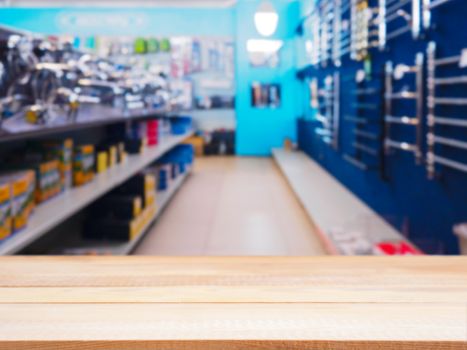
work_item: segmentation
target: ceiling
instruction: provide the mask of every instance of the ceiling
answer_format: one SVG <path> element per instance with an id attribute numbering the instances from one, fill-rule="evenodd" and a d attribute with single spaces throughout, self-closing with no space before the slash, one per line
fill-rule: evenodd
<path id="1" fill-rule="evenodd" d="M 129 0 L 77 0 L 73 1 L 61 0 L 0 0 L 0 6 L 23 7 L 93 7 L 157 7 L 203 7 L 218 8 L 229 7 L 235 4 L 236 0 L 137 0 L 133 1 Z"/>

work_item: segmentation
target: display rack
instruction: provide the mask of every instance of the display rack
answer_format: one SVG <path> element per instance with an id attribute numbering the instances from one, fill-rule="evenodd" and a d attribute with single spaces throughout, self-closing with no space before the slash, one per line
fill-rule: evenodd
<path id="1" fill-rule="evenodd" d="M 424 55 L 420 53 L 416 55 L 415 64 L 411 66 L 400 64 L 394 68 L 392 61 L 387 62 L 385 68 L 385 120 L 384 142 L 385 154 L 389 155 L 393 149 L 414 153 L 417 164 L 422 163 L 422 142 L 423 138 L 422 129 L 423 110 L 424 104 L 423 95 L 424 89 L 423 85 L 424 79 L 423 69 L 424 63 Z M 398 124 L 415 127 L 415 142 L 396 140 L 392 138 L 392 125 Z M 415 106 L 415 111 L 413 115 L 407 116 L 395 116 L 394 109 L 395 105 L 395 101 L 402 101 L 400 100 L 413 101 Z M 409 91 L 404 89 L 400 91 L 394 91 L 394 82 L 403 79 L 409 75 L 414 76 L 413 90 Z"/>
<path id="2" fill-rule="evenodd" d="M 432 25 L 432 18 L 431 20 L 433 10 L 441 6 L 451 2 L 455 0 L 421 0 L 423 1 L 422 8 L 423 26 L 425 29 L 429 29 Z"/>
<path id="3" fill-rule="evenodd" d="M 191 172 L 191 168 L 187 168 L 185 172 L 179 175 L 172 183 L 167 190 L 161 191 L 158 192 L 156 197 L 157 209 L 148 222 L 141 230 L 139 234 L 133 240 L 124 242 L 112 241 L 114 242 L 106 241 L 99 242 L 93 241 L 84 241 L 73 246 L 73 250 L 87 254 L 91 253 L 94 255 L 130 255 L 149 231 L 153 224 L 161 215 L 168 204 L 180 188 Z"/>
<path id="4" fill-rule="evenodd" d="M 459 139 L 440 134 L 439 127 L 442 126 L 451 131 L 462 128 L 467 128 L 467 120 L 463 117 L 467 103 L 467 98 L 457 96 L 446 96 L 446 90 L 451 87 L 450 94 L 455 92 L 451 89 L 461 86 L 465 87 L 467 83 L 467 76 L 463 74 L 466 68 L 465 61 L 466 53 L 463 49 L 461 54 L 453 56 L 441 58 L 437 57 L 436 43 L 432 42 L 428 44 L 427 55 L 428 77 L 427 81 L 428 105 L 428 112 L 427 123 L 428 127 L 427 142 L 427 166 L 428 176 L 431 180 L 435 177 L 437 164 L 466 173 L 467 173 L 467 163 L 442 155 L 436 146 L 438 145 L 465 152 L 467 149 L 467 142 Z M 441 76 L 439 71 L 448 68 L 454 69 L 457 75 Z M 444 115 L 438 113 L 442 110 L 452 112 L 453 108 L 458 115 Z M 441 95 L 440 90 L 444 88 L 444 94 Z"/>
<path id="5" fill-rule="evenodd" d="M 380 114 L 377 110 L 381 106 L 380 99 L 381 91 L 380 80 L 367 74 L 362 70 L 358 70 L 355 76 L 356 87 L 353 92 L 356 101 L 355 108 L 355 115 L 348 115 L 344 116 L 344 120 L 349 124 L 353 125 L 353 152 L 344 154 L 343 157 L 346 161 L 360 169 L 366 171 L 376 169 L 380 167 L 381 149 L 381 130 L 376 126 L 381 124 Z M 366 159 L 368 154 L 372 159 L 370 162 Z"/>
<path id="6" fill-rule="evenodd" d="M 141 120 L 151 118 L 166 118 L 175 117 L 184 112 L 178 109 L 164 108 L 159 109 L 134 111 L 124 114 L 120 113 L 116 113 L 113 115 L 107 111 L 90 113 L 91 115 L 82 116 L 86 117 L 73 122 L 66 122 L 59 125 L 43 125 L 31 126 L 20 131 L 16 132 L 8 132 L 4 130 L 1 130 L 1 123 L 0 126 L 0 143 L 39 137 L 67 132 L 80 130 L 115 124 L 123 122 Z M 100 113 L 103 117 L 97 117 Z"/>
<path id="7" fill-rule="evenodd" d="M 310 83 L 311 97 L 311 106 L 317 110 L 317 115 L 316 119 L 321 123 L 321 126 L 315 129 L 315 133 L 320 137 L 323 142 L 338 150 L 339 146 L 340 110 L 340 82 L 339 75 L 337 72 L 332 75 L 327 76 L 324 80 L 324 86 L 320 89 L 318 81 L 315 77 Z"/>
<path id="8" fill-rule="evenodd" d="M 379 48 L 382 50 L 386 48 L 388 42 L 397 38 L 407 33 L 412 33 L 412 39 L 419 39 L 421 28 L 421 21 L 422 11 L 421 0 L 402 0 L 398 1 L 392 0 L 379 0 L 379 14 L 378 18 Z"/>
<path id="9" fill-rule="evenodd" d="M 159 145 L 145 149 L 143 153 L 129 157 L 124 163 L 115 166 L 106 172 L 96 175 L 92 182 L 81 187 L 71 189 L 44 203 L 38 206 L 31 217 L 27 228 L 13 235 L 0 244 L 0 255 L 10 255 L 18 252 L 70 217 L 84 208 L 95 200 L 121 184 L 130 178 L 138 172 L 155 161 L 175 146 L 182 142 L 188 137 L 194 134 L 192 130 L 182 135 L 175 135 L 166 137 Z"/>

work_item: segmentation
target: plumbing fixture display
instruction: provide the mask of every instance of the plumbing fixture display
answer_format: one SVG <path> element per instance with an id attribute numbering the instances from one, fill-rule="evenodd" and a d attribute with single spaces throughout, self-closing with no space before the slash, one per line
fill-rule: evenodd
<path id="1" fill-rule="evenodd" d="M 353 137 L 353 152 L 343 154 L 343 158 L 351 164 L 364 171 L 376 169 L 380 167 L 381 153 L 381 144 L 380 113 L 372 108 L 368 109 L 368 106 L 380 108 L 381 104 L 381 80 L 377 75 L 367 72 L 363 69 L 359 69 L 355 74 L 355 87 L 352 93 L 356 101 L 354 108 L 354 114 L 350 115 L 345 115 L 344 119 L 352 129 Z"/>
<path id="2" fill-rule="evenodd" d="M 448 3 L 455 1 L 460 1 L 458 0 L 422 0 L 422 20 L 424 29 L 428 29 L 431 27 L 432 23 L 432 11 L 447 4 Z"/>
<path id="3" fill-rule="evenodd" d="M 350 11 L 351 40 L 350 43 L 350 58 L 358 61 L 362 61 L 367 57 L 371 48 L 377 47 L 378 43 L 377 41 L 378 35 L 378 8 L 372 1 L 364 0 L 348 0 L 351 2 Z"/>
<path id="4" fill-rule="evenodd" d="M 419 39 L 422 25 L 422 16 L 429 17 L 423 10 L 422 0 L 334 0 L 330 1 L 322 0 L 316 3 L 313 10 L 301 24 L 301 26 L 309 27 L 311 64 L 316 65 L 321 64 L 324 68 L 330 62 L 339 68 L 342 63 L 342 57 L 348 55 L 352 60 L 362 61 L 369 56 L 371 50 L 377 48 L 384 50 L 388 47 L 388 42 L 410 32 L 414 39 Z M 438 6 L 436 2 L 432 2 L 428 7 Z M 299 31 L 304 32 L 303 27 Z"/>
<path id="5" fill-rule="evenodd" d="M 407 33 L 411 33 L 414 39 L 418 39 L 420 35 L 421 25 L 421 0 L 379 0 L 379 14 L 378 18 L 379 48 L 384 50 L 389 41 Z"/>
<path id="6" fill-rule="evenodd" d="M 389 156 L 394 149 L 414 153 L 417 164 L 422 162 L 422 152 L 423 132 L 422 125 L 424 101 L 423 97 L 424 83 L 424 55 L 420 52 L 416 57 L 414 65 L 398 64 L 395 68 L 392 62 L 387 62 L 385 68 L 385 86 L 384 123 L 385 121 L 384 144 L 385 154 Z M 395 140 L 392 130 L 395 124 L 415 127 L 415 141 L 409 141 Z M 398 116 L 395 112 L 398 106 L 403 100 L 411 101 L 414 111 L 412 115 Z M 401 85 L 410 82 L 412 87 L 405 85 Z M 399 90 L 395 90 L 395 86 L 402 86 L 402 88 L 398 87 Z"/>
<path id="7" fill-rule="evenodd" d="M 0 124 L 4 131 L 12 133 L 26 131 L 36 127 L 63 125 L 101 117 L 104 110 L 110 112 L 105 114 L 106 118 L 113 115 L 125 115 L 133 113 L 149 113 L 155 110 L 172 107 L 173 96 L 164 77 L 158 74 L 150 74 L 128 66 L 118 65 L 108 60 L 75 50 L 70 42 L 54 42 L 20 33 L 3 32 L 0 36 Z"/>
<path id="8" fill-rule="evenodd" d="M 321 126 L 316 128 L 315 132 L 321 139 L 325 143 L 337 150 L 339 149 L 340 108 L 340 78 L 339 73 L 335 72 L 334 74 L 328 76 L 324 79 L 324 83 L 321 88 L 319 87 L 318 80 L 315 79 L 310 82 L 311 104 L 317 111 L 317 115 L 316 119 L 321 123 Z"/>
<path id="9" fill-rule="evenodd" d="M 427 91 L 428 95 L 427 100 L 428 109 L 427 122 L 428 129 L 427 140 L 427 169 L 429 178 L 433 179 L 438 171 L 436 164 L 467 173 L 467 163 L 461 161 L 462 156 L 466 157 L 467 144 L 465 140 L 467 128 L 467 120 L 464 116 L 467 109 L 467 99 L 465 87 L 467 83 L 467 75 L 464 74 L 467 67 L 467 49 L 463 49 L 458 55 L 447 57 L 438 57 L 436 43 L 430 41 L 427 51 Z M 443 155 L 442 151 L 448 152 L 456 159 Z M 458 136 L 454 137 L 447 136 L 454 133 Z M 464 140 L 459 138 L 463 136 Z"/>

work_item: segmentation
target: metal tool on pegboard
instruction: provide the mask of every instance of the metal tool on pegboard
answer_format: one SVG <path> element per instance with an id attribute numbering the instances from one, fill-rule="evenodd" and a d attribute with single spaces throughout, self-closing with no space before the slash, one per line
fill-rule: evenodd
<path id="1" fill-rule="evenodd" d="M 459 55 L 441 58 L 437 58 L 437 51 L 435 42 L 430 42 L 427 51 L 427 91 L 428 95 L 427 99 L 428 109 L 427 123 L 428 127 L 427 142 L 427 171 L 430 179 L 435 178 L 437 164 L 464 172 L 467 172 L 467 164 L 460 161 L 443 156 L 438 153 L 436 149 L 436 145 L 444 146 L 452 149 L 463 150 L 467 150 L 467 142 L 455 138 L 443 136 L 437 131 L 437 127 L 442 126 L 446 129 L 459 128 L 467 128 L 467 120 L 458 116 L 450 117 L 438 114 L 442 107 L 445 112 L 448 108 L 455 109 L 456 113 L 465 113 L 465 107 L 467 107 L 467 98 L 461 97 L 447 97 L 445 92 L 441 98 L 439 90 L 449 87 L 464 86 L 467 84 L 467 76 L 463 75 L 438 77 L 440 70 L 449 67 L 458 71 L 464 71 L 467 67 L 467 49 L 463 49 Z"/>
<path id="2" fill-rule="evenodd" d="M 454 0 L 421 0 L 423 1 L 422 6 L 422 17 L 423 27 L 428 30 L 431 26 L 432 18 L 432 10 L 433 10 L 441 6 L 453 1 Z"/>
<path id="3" fill-rule="evenodd" d="M 336 151 L 339 147 L 340 109 L 340 103 L 339 99 L 340 93 L 340 84 L 339 73 L 336 72 L 332 75 L 328 75 L 324 80 L 324 86 L 319 89 L 318 80 L 316 77 L 310 82 L 311 100 L 311 104 L 318 112 L 316 119 L 323 125 L 315 129 L 315 133 L 327 144 L 332 146 Z"/>
<path id="4" fill-rule="evenodd" d="M 382 50 L 386 48 L 387 42 L 407 33 L 412 33 L 412 37 L 415 39 L 419 38 L 421 27 L 421 0 L 379 0 L 378 31 L 378 36 L 379 48 Z"/>
<path id="5" fill-rule="evenodd" d="M 424 55 L 420 53 L 416 55 L 415 64 L 411 66 L 403 64 L 400 64 L 394 67 L 392 62 L 387 62 L 385 69 L 385 118 L 384 147 L 386 155 L 389 155 L 393 149 L 415 153 L 414 154 L 418 165 L 422 162 L 422 141 L 423 137 L 422 130 L 422 124 L 424 100 L 423 101 L 424 81 L 423 67 L 424 63 Z M 401 141 L 393 139 L 392 130 L 393 124 L 403 124 L 409 126 L 414 126 L 416 130 L 415 135 L 415 142 L 411 142 Z M 410 116 L 394 116 L 394 110 L 395 104 L 397 100 L 410 100 L 414 102 L 415 108 L 415 114 Z M 401 80 L 409 75 L 413 75 L 415 79 L 413 90 L 394 91 L 394 81 Z"/>
<path id="6" fill-rule="evenodd" d="M 381 154 L 381 138 L 380 131 L 376 126 L 380 122 L 375 116 L 375 111 L 381 106 L 376 103 L 364 103 L 370 99 L 374 101 L 382 90 L 374 85 L 382 83 L 377 75 L 372 74 L 364 69 L 356 71 L 354 82 L 355 81 L 356 88 L 352 92 L 358 102 L 354 104 L 355 112 L 355 116 L 345 116 L 344 120 L 354 125 L 352 131 L 354 140 L 352 141 L 353 152 L 346 153 L 342 156 L 346 161 L 360 169 L 365 171 L 379 168 L 379 158 Z"/>

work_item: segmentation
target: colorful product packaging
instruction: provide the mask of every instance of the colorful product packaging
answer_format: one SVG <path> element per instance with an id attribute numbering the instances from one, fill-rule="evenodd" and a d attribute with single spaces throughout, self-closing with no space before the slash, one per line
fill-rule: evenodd
<path id="1" fill-rule="evenodd" d="M 94 176 L 95 158 L 94 149 L 94 145 L 83 145 L 75 147 L 75 152 L 73 158 L 73 186 L 80 186 L 85 184 L 93 180 Z"/>
<path id="2" fill-rule="evenodd" d="M 11 191 L 11 187 L 9 183 L 0 179 L 0 241 L 6 238 L 12 234 L 12 220 L 13 222 L 12 214 Z"/>
<path id="3" fill-rule="evenodd" d="M 7 181 L 9 181 L 11 190 L 11 196 L 13 224 L 13 231 L 16 232 L 26 227 L 35 206 L 35 194 L 36 184 L 35 173 L 32 171 L 21 171 L 6 176 Z"/>
<path id="4" fill-rule="evenodd" d="M 42 144 L 44 149 L 47 154 L 47 159 L 59 159 L 59 168 L 62 185 L 62 189 L 65 190 L 71 188 L 73 183 L 72 178 L 72 172 L 73 150 L 73 140 L 68 138 L 62 141 L 57 141 L 53 140 L 49 141 L 46 141 Z"/>
<path id="5" fill-rule="evenodd" d="M 36 191 L 35 197 L 37 203 L 42 203 L 56 195 L 61 192 L 62 188 L 62 184 L 58 160 L 49 160 L 51 161 L 40 162 L 31 166 L 35 170 L 36 180 Z"/>

